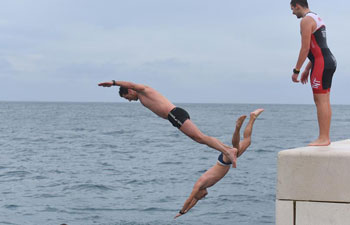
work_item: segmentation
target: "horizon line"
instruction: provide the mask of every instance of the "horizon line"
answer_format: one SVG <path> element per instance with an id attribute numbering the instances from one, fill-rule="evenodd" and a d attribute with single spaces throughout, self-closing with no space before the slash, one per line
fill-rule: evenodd
<path id="1" fill-rule="evenodd" d="M 36 100 L 0 100 L 0 103 L 77 103 L 81 104 L 86 103 L 99 103 L 103 104 L 108 103 L 115 103 L 128 104 L 132 103 L 133 104 L 138 102 L 130 102 L 110 101 L 100 101 L 102 102 L 94 101 L 62 101 L 58 100 L 58 101 L 37 100 Z M 174 102 L 174 104 L 232 104 L 253 105 L 260 105 L 258 104 L 265 105 L 314 105 L 314 103 L 249 103 L 251 102 L 245 103 L 237 103 L 231 102 L 232 103 L 226 102 Z M 350 104 L 338 103 L 334 103 L 336 104 L 330 104 L 333 105 L 350 106 Z"/>

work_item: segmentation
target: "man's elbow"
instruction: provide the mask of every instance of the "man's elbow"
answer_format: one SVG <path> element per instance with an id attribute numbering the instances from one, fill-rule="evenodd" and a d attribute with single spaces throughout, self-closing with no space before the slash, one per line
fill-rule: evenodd
<path id="1" fill-rule="evenodd" d="M 308 53 L 310 49 L 310 46 L 303 46 L 305 45 L 302 46 L 300 51 L 304 53 L 306 53 L 304 52 Z"/>

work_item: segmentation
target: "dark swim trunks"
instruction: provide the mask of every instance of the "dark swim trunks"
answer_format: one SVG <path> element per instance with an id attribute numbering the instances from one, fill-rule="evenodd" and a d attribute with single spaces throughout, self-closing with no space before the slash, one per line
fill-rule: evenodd
<path id="1" fill-rule="evenodd" d="M 221 153 L 218 158 L 218 162 L 222 165 L 224 166 L 228 166 L 232 164 L 233 163 L 229 162 L 228 163 L 223 160 L 223 153 Z"/>
<path id="2" fill-rule="evenodd" d="M 187 119 L 190 119 L 190 117 L 188 113 L 183 109 L 178 107 L 176 107 L 170 111 L 168 115 L 168 119 L 172 124 L 175 127 L 180 128 Z"/>

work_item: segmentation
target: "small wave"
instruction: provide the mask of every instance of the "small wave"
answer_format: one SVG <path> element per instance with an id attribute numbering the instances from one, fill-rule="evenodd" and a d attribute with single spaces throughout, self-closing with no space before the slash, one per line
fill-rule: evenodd
<path id="1" fill-rule="evenodd" d="M 7 172 L 2 175 L 0 175 L 0 176 L 9 177 L 18 177 L 23 178 L 28 175 L 32 173 L 25 171 L 10 171 L 8 172 Z"/>
<path id="2" fill-rule="evenodd" d="M 47 207 L 43 210 L 39 210 L 42 212 L 59 212 L 60 210 L 56 208 L 52 207 Z"/>
<path id="3" fill-rule="evenodd" d="M 111 164 L 106 162 L 100 162 L 99 164 L 102 166 L 115 166 Z"/>
<path id="4" fill-rule="evenodd" d="M 33 179 L 37 180 L 41 180 L 48 179 L 48 177 L 39 175 L 38 176 L 34 176 Z"/>
<path id="5" fill-rule="evenodd" d="M 158 163 L 158 165 L 179 165 L 184 163 L 182 162 L 162 162 Z"/>
<path id="6" fill-rule="evenodd" d="M 160 180 L 155 179 L 145 180 L 133 179 L 129 181 L 128 180 L 127 184 L 134 184 L 143 185 L 149 183 L 155 184 L 159 184 L 159 182 Z"/>
<path id="7" fill-rule="evenodd" d="M 141 184 L 142 182 L 139 180 L 134 179 L 132 180 L 127 182 L 127 184 L 137 184 L 137 183 Z"/>
<path id="8" fill-rule="evenodd" d="M 0 224 L 5 225 L 18 225 L 10 222 L 4 221 L 0 221 Z"/>
<path id="9" fill-rule="evenodd" d="M 31 141 L 36 143 L 39 142 L 45 142 L 48 140 L 46 138 L 38 137 L 40 138 L 35 138 Z"/>
<path id="10" fill-rule="evenodd" d="M 85 131 L 87 129 L 83 128 L 74 128 L 71 130 L 77 132 L 81 131 Z"/>
<path id="11" fill-rule="evenodd" d="M 21 141 L 26 140 L 29 138 L 18 137 L 14 137 L 10 140 L 15 141 Z"/>
<path id="12" fill-rule="evenodd" d="M 128 131 L 123 129 L 122 130 L 112 131 L 106 132 L 102 132 L 102 135 L 112 135 L 112 136 L 116 135 L 127 134 L 132 133 L 132 131 Z"/>
<path id="13" fill-rule="evenodd" d="M 150 208 L 146 208 L 140 211 L 148 212 L 152 212 L 156 211 L 159 212 L 157 211 L 166 212 L 173 212 L 174 210 L 167 209 L 154 207 L 148 207 Z"/>
<path id="14" fill-rule="evenodd" d="M 111 208 L 97 208 L 91 207 L 88 207 L 84 208 L 71 208 L 71 210 L 78 211 L 139 211 L 139 209 L 133 208 L 129 209 L 125 209 Z"/>
<path id="15" fill-rule="evenodd" d="M 154 147 L 159 148 L 166 148 L 171 147 L 174 145 L 162 143 L 157 143 L 159 144 L 155 144 Z"/>
<path id="16" fill-rule="evenodd" d="M 156 202 L 160 203 L 164 203 L 168 202 L 175 201 L 178 199 L 172 196 L 165 196 L 165 197 L 156 201 Z"/>
<path id="17" fill-rule="evenodd" d="M 130 151 L 128 150 L 123 150 L 125 151 L 121 150 L 112 150 L 111 153 L 122 153 L 120 154 L 130 153 Z M 116 147 L 115 146 L 115 148 L 116 148 Z"/>
<path id="18" fill-rule="evenodd" d="M 119 147 L 117 145 L 111 144 L 100 144 L 102 145 L 98 145 L 98 149 L 116 149 Z"/>
<path id="19" fill-rule="evenodd" d="M 85 148 L 95 147 L 97 145 L 89 143 L 87 144 L 83 144 L 82 147 Z"/>
<path id="20" fill-rule="evenodd" d="M 38 199 L 45 198 L 49 198 L 62 197 L 59 195 L 54 194 L 50 194 L 44 193 L 46 194 L 40 194 L 33 196 L 36 198 L 40 198 Z"/>
<path id="21" fill-rule="evenodd" d="M 74 185 L 70 187 L 65 188 L 63 189 L 64 191 L 69 190 L 81 190 L 79 191 L 86 190 L 84 191 L 95 190 L 106 191 L 113 190 L 113 188 L 103 185 L 89 184 L 81 184 L 79 185 Z"/>
<path id="22" fill-rule="evenodd" d="M 62 174 L 66 172 L 60 170 L 54 169 L 56 170 L 50 170 L 49 173 L 51 173 Z"/>
<path id="23" fill-rule="evenodd" d="M 278 146 L 270 145 L 272 146 L 266 146 L 265 148 L 257 149 L 255 152 L 259 153 L 264 152 L 275 152 L 275 150 L 278 150 L 284 147 Z"/>
<path id="24" fill-rule="evenodd" d="M 9 209 L 17 209 L 19 206 L 20 208 L 20 206 L 12 204 L 8 204 L 10 205 L 4 205 L 4 208 Z"/>

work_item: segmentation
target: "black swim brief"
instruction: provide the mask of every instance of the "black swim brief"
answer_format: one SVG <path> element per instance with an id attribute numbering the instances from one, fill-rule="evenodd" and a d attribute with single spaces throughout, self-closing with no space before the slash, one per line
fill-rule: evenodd
<path id="1" fill-rule="evenodd" d="M 175 127 L 180 128 L 187 119 L 190 119 L 190 117 L 188 113 L 183 109 L 178 107 L 176 107 L 170 111 L 168 115 L 168 119 L 172 124 Z"/>
<path id="2" fill-rule="evenodd" d="M 222 165 L 224 166 L 228 166 L 233 163 L 229 162 L 228 163 L 223 160 L 223 153 L 221 153 L 218 158 L 218 162 Z"/>

